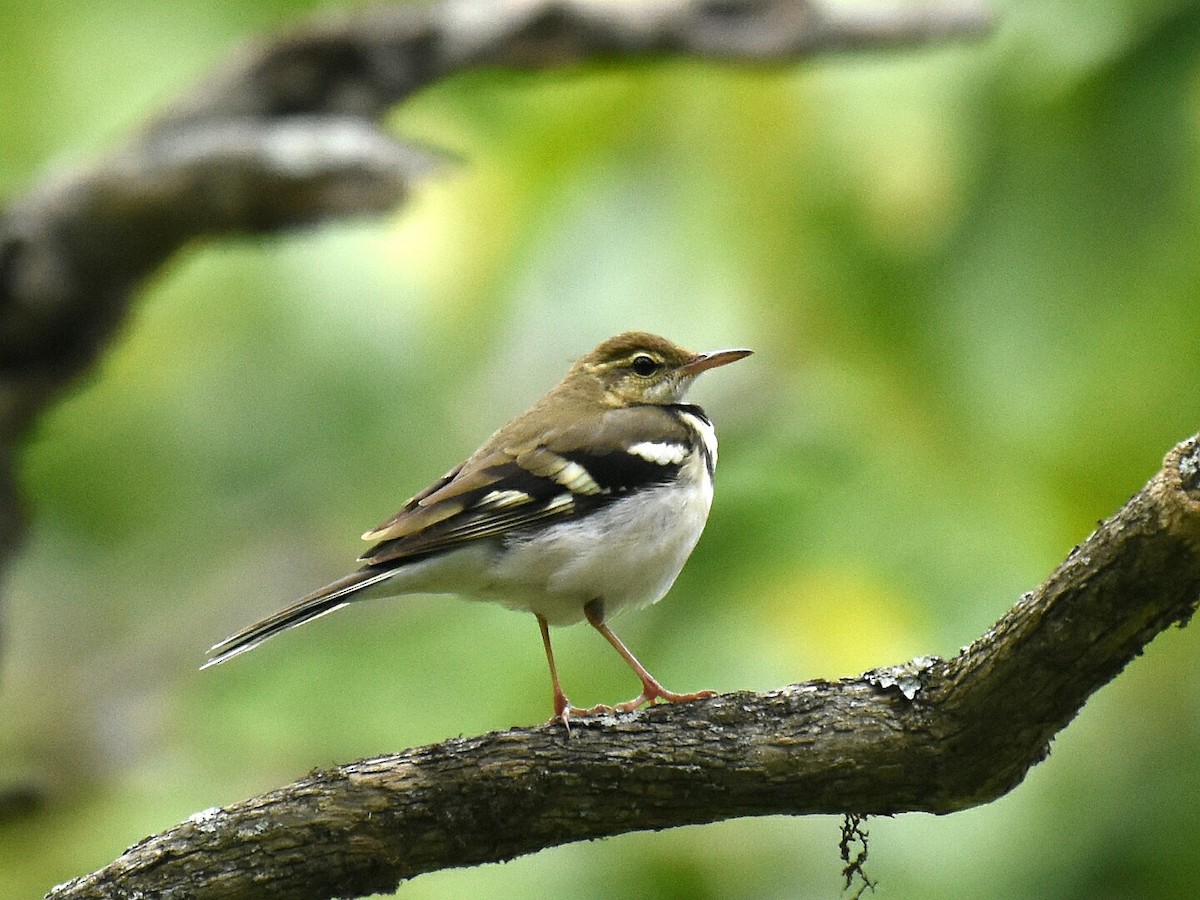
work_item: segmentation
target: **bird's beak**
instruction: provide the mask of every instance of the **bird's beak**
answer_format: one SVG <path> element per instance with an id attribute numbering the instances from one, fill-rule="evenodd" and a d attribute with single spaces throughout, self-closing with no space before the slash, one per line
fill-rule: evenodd
<path id="1" fill-rule="evenodd" d="M 688 362 L 683 365 L 679 370 L 684 376 L 694 376 L 704 371 L 731 363 L 751 355 L 754 351 L 747 349 L 731 349 L 698 354 Z"/>

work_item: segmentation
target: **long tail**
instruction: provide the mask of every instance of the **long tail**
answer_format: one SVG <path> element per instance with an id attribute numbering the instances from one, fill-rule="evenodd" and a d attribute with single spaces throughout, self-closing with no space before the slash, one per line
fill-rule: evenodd
<path id="1" fill-rule="evenodd" d="M 307 595 L 292 605 L 215 644 L 209 651 L 209 658 L 200 668 L 207 669 L 253 649 L 269 638 L 281 632 L 314 620 L 343 607 L 355 599 L 353 595 L 394 575 L 395 569 L 376 569 L 368 567 L 344 577 Z"/>

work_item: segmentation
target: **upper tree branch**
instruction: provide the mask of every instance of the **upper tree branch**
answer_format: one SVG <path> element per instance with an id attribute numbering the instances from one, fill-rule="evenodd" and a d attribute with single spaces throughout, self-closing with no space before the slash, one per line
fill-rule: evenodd
<path id="1" fill-rule="evenodd" d="M 432 156 L 404 145 L 379 127 L 379 116 L 411 93 L 459 71 L 486 66 L 544 68 L 574 65 L 603 57 L 695 56 L 741 63 L 792 62 L 824 51 L 915 44 L 983 32 L 989 17 L 977 3 L 965 0 L 939 7 L 845 12 L 793 0 L 449 0 L 435 5 L 399 4 L 355 11 L 249 47 L 190 94 L 180 99 L 107 159 L 47 178 L 0 211 L 0 567 L 5 563 L 20 537 L 19 504 L 11 461 L 17 442 L 35 416 L 79 374 L 91 366 L 123 320 L 135 288 L 181 246 L 198 237 L 303 226 L 332 217 L 381 213 L 401 204 L 414 180 L 431 167 Z"/>
<path id="2" fill-rule="evenodd" d="M 487 734 L 344 765 L 223 809 L 208 810 L 133 847 L 105 869 L 52 890 L 47 900 L 164 896 L 184 885 L 190 898 L 323 898 L 391 891 L 399 881 L 432 870 L 501 860 L 572 841 L 750 815 L 824 813 L 887 814 L 908 811 L 946 813 L 987 802 L 1009 791 L 1048 751 L 1049 740 L 1074 717 L 1092 693 L 1109 681 L 1163 629 L 1188 620 L 1200 602 L 1200 434 L 1174 448 L 1149 484 L 1075 550 L 1039 589 L 1024 596 L 995 626 L 952 660 L 928 659 L 838 682 L 811 681 L 767 694 L 737 694 L 598 720 L 578 720 L 570 738 L 556 725 Z"/>
<path id="3" fill-rule="evenodd" d="M 48 176 L 0 209 L 0 570 L 7 563 L 22 533 L 21 506 L 13 474 L 14 453 L 29 425 L 72 381 L 92 366 L 122 324 L 138 287 L 179 248 L 198 238 L 300 227 L 334 217 L 380 213 L 401 204 L 414 182 L 435 163 L 435 155 L 404 145 L 380 127 L 380 114 L 413 92 L 458 71 L 485 66 L 544 68 L 580 64 L 600 57 L 693 56 L 749 64 L 793 62 L 826 51 L 906 45 L 982 33 L 989 19 L 976 0 L 951 0 L 942 8 L 841 12 L 795 0 L 451 0 L 434 6 L 394 5 L 352 13 L 252 45 L 103 159 Z"/>

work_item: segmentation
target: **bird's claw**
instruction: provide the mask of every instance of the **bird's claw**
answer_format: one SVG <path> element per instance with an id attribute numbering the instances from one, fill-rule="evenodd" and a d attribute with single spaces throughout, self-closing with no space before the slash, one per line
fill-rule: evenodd
<path id="1" fill-rule="evenodd" d="M 681 703 L 710 698 L 716 696 L 716 691 L 706 690 L 682 694 L 670 691 L 657 684 L 646 684 L 642 693 L 632 700 L 617 704 L 612 709 L 616 712 L 631 712 L 646 704 L 652 705 L 659 700 L 669 703 Z"/>
<path id="2" fill-rule="evenodd" d="M 570 732 L 570 721 L 572 717 L 581 718 L 614 713 L 614 707 L 602 704 L 598 704 L 591 707 L 578 707 L 571 704 L 564 695 L 560 695 L 555 697 L 555 714 L 546 724 L 561 723 L 569 736 Z"/>
<path id="3" fill-rule="evenodd" d="M 628 713 L 648 704 L 653 705 L 658 701 L 669 703 L 682 703 L 715 697 L 718 692 L 707 690 L 680 694 L 668 690 L 656 683 L 644 685 L 643 693 L 631 700 L 613 705 L 598 704 L 591 707 L 578 707 L 570 704 L 565 696 L 556 697 L 555 714 L 546 724 L 560 723 L 570 735 L 570 718 L 580 718 L 617 713 Z"/>

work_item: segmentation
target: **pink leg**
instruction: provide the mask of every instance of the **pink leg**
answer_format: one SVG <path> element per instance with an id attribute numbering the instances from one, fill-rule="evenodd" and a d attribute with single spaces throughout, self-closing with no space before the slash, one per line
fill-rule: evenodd
<path id="1" fill-rule="evenodd" d="M 550 722 L 560 721 L 569 733 L 570 729 L 569 720 L 571 716 L 586 716 L 612 712 L 612 707 L 600 705 L 587 708 L 582 708 L 571 705 L 561 687 L 557 673 L 550 638 L 548 624 L 544 617 L 536 614 L 552 679 L 553 691 L 554 715 Z"/>
<path id="2" fill-rule="evenodd" d="M 618 712 L 626 712 L 631 711 L 646 703 L 654 703 L 657 699 L 672 703 L 687 702 L 711 697 L 716 695 L 714 691 L 707 690 L 683 694 L 672 692 L 663 687 L 643 666 L 603 620 L 603 606 L 597 600 L 585 605 L 584 611 L 588 621 L 614 648 L 639 677 L 643 687 L 642 693 L 632 700 L 615 705 L 612 709 Z"/>

